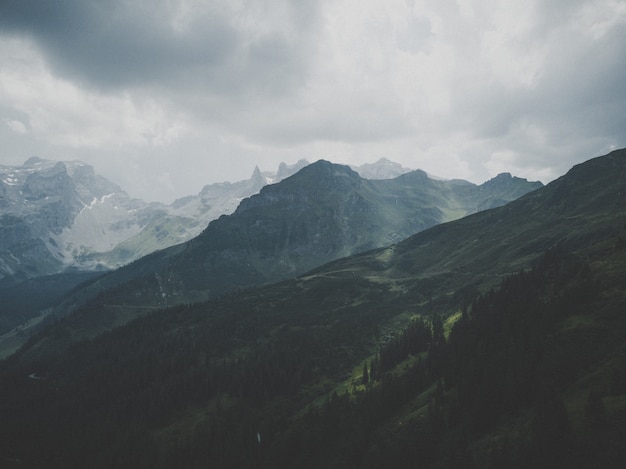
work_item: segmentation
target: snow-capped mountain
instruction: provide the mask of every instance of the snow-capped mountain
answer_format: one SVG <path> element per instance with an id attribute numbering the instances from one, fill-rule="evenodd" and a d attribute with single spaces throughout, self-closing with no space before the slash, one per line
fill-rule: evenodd
<path id="1" fill-rule="evenodd" d="M 132 199 L 117 186 L 94 172 L 93 168 L 78 161 L 60 162 L 32 158 L 20 167 L 0 166 L 0 266 L 0 276 L 29 277 L 59 272 L 71 266 L 97 269 L 99 261 L 92 254 L 108 252 L 122 241 L 139 233 L 151 217 L 154 208 L 142 201 Z"/>
<path id="2" fill-rule="evenodd" d="M 199 194 L 180 199 L 171 204 L 151 203 L 132 198 L 118 186 L 96 174 L 91 166 L 78 161 L 57 162 L 34 157 L 21 166 L 0 166 L 0 279 L 12 277 L 16 280 L 59 272 L 69 269 L 96 270 L 118 267 L 156 250 L 186 241 L 196 236 L 214 219 L 233 212 L 241 200 L 256 193 L 268 183 L 277 182 L 309 164 L 303 160 L 294 165 L 281 164 L 276 173 L 262 173 L 257 167 L 250 179 L 234 183 L 218 183 L 205 186 Z"/>

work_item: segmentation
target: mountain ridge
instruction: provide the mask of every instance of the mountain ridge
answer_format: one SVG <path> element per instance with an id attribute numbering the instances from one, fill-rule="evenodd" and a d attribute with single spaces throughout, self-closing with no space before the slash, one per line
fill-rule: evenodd
<path id="1" fill-rule="evenodd" d="M 118 267 L 153 251 L 189 240 L 201 232 L 211 220 L 235 211 L 240 201 L 258 192 L 263 186 L 278 182 L 308 165 L 305 159 L 291 165 L 281 163 L 275 173 L 261 172 L 257 166 L 249 179 L 233 183 L 226 182 L 206 185 L 199 194 L 180 198 L 168 205 L 131 198 L 121 188 L 95 173 L 92 167 L 79 161 L 54 161 L 32 156 L 21 166 L 0 166 L 0 227 L 3 231 L 4 246 L 0 246 L 0 274 L 6 282 L 13 276 L 17 282 L 35 276 L 59 273 L 65 270 L 104 270 Z M 408 169 L 383 158 L 377 162 L 352 168 L 371 177 L 389 177 L 408 173 Z"/>
<path id="2" fill-rule="evenodd" d="M 268 183 L 291 174 L 303 165 L 303 160 L 294 165 L 282 164 L 277 172 L 263 174 L 256 168 L 250 179 L 234 183 L 207 184 L 199 194 L 178 199 L 169 205 L 132 198 L 119 187 L 96 173 L 92 167 L 79 161 L 54 161 L 32 156 L 21 166 L 0 166 L 0 227 L 3 231 L 4 244 L 0 248 L 0 275 L 6 282 L 12 277 L 19 281 L 40 275 L 60 273 L 66 270 L 103 270 L 118 267 L 153 251 L 185 241 L 199 234 L 212 219 L 234 211 L 240 200 L 255 193 Z"/>
<path id="3" fill-rule="evenodd" d="M 125 281 L 133 285 L 131 294 L 115 294 L 119 301 L 130 304 L 171 304 L 223 294 L 237 289 L 280 280 L 302 273 L 331 260 L 397 242 L 418 231 L 478 209 L 476 201 L 486 196 L 481 186 L 470 184 L 459 191 L 459 185 L 431 179 L 421 170 L 390 180 L 365 180 L 349 167 L 321 160 L 308 166 L 277 184 L 265 186 L 259 193 L 244 200 L 233 214 L 212 221 L 199 236 L 184 244 L 156 253 L 104 277 L 93 288 L 95 293 L 114 286 L 117 290 Z M 535 187 L 524 180 L 510 180 L 515 184 L 521 183 L 529 190 Z M 473 197 L 462 206 L 469 191 L 473 191 Z"/>
<path id="4" fill-rule="evenodd" d="M 85 328 L 100 328 L 118 310 L 103 304 L 63 318 L 0 366 L 0 405 L 6 418 L 0 422 L 0 452 L 27 462 L 55 461 L 80 463 L 97 455 L 102 466 L 167 467 L 172 461 L 185 466 L 276 467 L 411 467 L 417 462 L 426 467 L 610 467 L 626 460 L 622 443 L 626 419 L 624 371 L 626 240 L 626 149 L 576 167 L 557 180 L 506 205 L 429 228 L 395 244 L 331 262 L 299 276 L 275 284 L 242 290 L 205 302 L 167 308 L 85 341 Z M 74 434 L 74 446 L 60 444 Z M 34 441 L 41 452 L 31 452 Z"/>
<path id="5" fill-rule="evenodd" d="M 275 184 L 267 184 L 258 192 L 257 187 L 269 179 L 256 168 L 251 179 L 237 183 L 222 183 L 205 187 L 199 196 L 176 202 L 176 218 L 157 204 L 146 206 L 139 201 L 134 201 L 103 179 L 99 179 L 92 169 L 76 162 L 67 175 L 79 173 L 82 184 L 74 188 L 74 193 L 82 190 L 73 224 L 74 231 L 63 230 L 55 239 L 56 250 L 74 239 L 74 245 L 80 245 L 80 237 L 87 236 L 93 246 L 101 238 L 103 227 L 96 223 L 102 215 L 116 235 L 106 234 L 102 240 L 104 248 L 114 248 L 101 261 L 146 255 L 119 270 L 100 276 L 71 271 L 56 285 L 70 288 L 81 283 L 80 276 L 92 283 L 79 292 L 74 292 L 58 304 L 59 292 L 41 289 L 51 294 L 47 307 L 53 307 L 50 318 L 62 315 L 99 296 L 105 290 L 116 289 L 115 300 L 107 303 L 153 307 L 205 299 L 241 288 L 273 282 L 297 275 L 334 259 L 397 242 L 420 230 L 480 209 L 481 205 L 495 197 L 504 204 L 507 190 L 514 197 L 541 185 L 520 179 L 506 178 L 504 192 L 493 192 L 487 183 L 480 186 L 430 179 L 422 170 L 406 174 L 395 179 L 373 180 L 364 179 L 350 167 L 321 160 L 308 166 L 303 159 L 294 166 L 281 165 L 278 172 L 285 175 L 300 168 L 296 173 Z M 175 243 L 189 234 L 190 225 L 179 225 L 177 216 L 193 221 L 193 212 L 211 206 L 220 207 L 219 200 L 234 200 L 230 195 L 259 192 L 242 200 L 232 214 L 210 221 L 198 236 L 185 244 Z M 0 307 L 0 316 L 5 327 L 0 333 L 24 323 L 34 324 L 31 318 L 49 316 L 50 308 L 31 310 L 18 302 L 19 294 Z M 25 295 L 33 291 L 29 281 L 5 282 L 1 284 Z M 3 240 L 18 239 L 14 231 L 21 229 L 26 233 L 21 238 L 28 238 L 28 226 L 16 218 L 14 229 Z M 1 230 L 12 230 L 5 216 Z M 163 250 L 157 249 L 158 243 L 175 244 Z M 34 165 L 49 164 L 39 160 L 32 160 Z M 219 199 L 215 194 L 226 194 L 226 198 Z M 194 221 L 196 231 L 203 225 Z M 133 219 L 124 218 L 130 212 Z M 42 287 L 47 284 L 42 276 Z"/>

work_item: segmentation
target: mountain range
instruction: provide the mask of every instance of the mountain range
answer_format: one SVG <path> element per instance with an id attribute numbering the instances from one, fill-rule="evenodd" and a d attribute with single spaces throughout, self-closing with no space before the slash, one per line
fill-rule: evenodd
<path id="1" fill-rule="evenodd" d="M 78 161 L 56 162 L 33 157 L 20 167 L 0 166 L 0 278 L 6 283 L 73 270 L 105 270 L 121 266 L 149 253 L 187 240 L 199 234 L 211 220 L 232 212 L 241 200 L 258 192 L 263 185 L 281 180 L 307 164 L 304 160 L 294 165 L 281 164 L 276 173 L 262 173 L 257 167 L 249 180 L 232 183 L 218 183 L 205 186 L 199 194 L 182 198 L 169 205 L 130 198 L 121 188 L 95 173 L 92 167 Z"/>
<path id="2" fill-rule="evenodd" d="M 199 194 L 180 198 L 169 205 L 132 198 L 118 186 L 95 173 L 92 167 L 78 161 L 57 162 L 34 157 L 21 166 L 0 166 L 0 279 L 6 284 L 30 278 L 59 273 L 67 270 L 94 271 L 117 268 L 150 253 L 191 239 L 199 234 L 212 220 L 233 212 L 241 201 L 257 193 L 264 185 L 278 183 L 309 164 L 305 159 L 293 165 L 280 164 L 276 172 L 261 172 L 257 166 L 249 179 L 233 183 L 228 182 L 206 185 Z M 411 171 L 384 158 L 373 164 L 367 164 L 353 168 L 368 179 L 390 179 Z"/>
<path id="3" fill-rule="evenodd" d="M 626 292 L 626 150 L 618 150 L 573 167 L 566 175 L 505 205 L 432 226 L 395 243 L 329 262 L 277 283 L 154 311 L 113 329 L 118 319 L 140 307 L 158 307 L 154 299 L 133 302 L 130 293 L 147 294 L 151 282 L 162 285 L 166 297 L 177 289 L 202 289 L 212 282 L 208 268 L 231 259 L 236 273 L 248 262 L 253 281 L 267 281 L 306 266 L 299 256 L 302 245 L 321 258 L 341 248 L 323 238 L 323 231 L 342 226 L 341 207 L 350 207 L 352 227 L 363 223 L 364 231 L 338 230 L 361 249 L 382 233 L 370 222 L 382 198 L 395 204 L 399 194 L 419 198 L 425 194 L 389 186 L 383 181 L 364 181 L 348 168 L 321 161 L 248 199 L 232 215 L 215 220 L 192 242 L 151 255 L 111 275 L 127 277 L 29 339 L 21 350 L 0 364 L 0 457 L 15 467 L 172 467 L 416 467 L 623 467 L 626 420 L 626 362 L 624 351 Z M 311 217 L 297 218 L 280 204 L 296 197 L 299 207 L 314 196 L 324 202 Z M 447 210 L 414 209 L 411 223 L 426 223 L 452 214 L 459 207 L 448 205 Z M 265 278 L 258 267 L 269 258 L 274 269 Z M 386 223 L 392 225 L 402 213 L 385 210 Z M 331 211 L 323 196 L 342 200 Z M 409 179 L 429 180 L 422 172 L 401 176 Z M 320 186 L 307 186 L 306 181 L 326 181 Z"/>
<path id="4" fill-rule="evenodd" d="M 422 171 L 412 172 L 386 159 L 356 169 L 364 174 L 379 178 L 400 175 L 392 179 L 366 180 L 349 167 L 320 162 L 310 165 L 303 159 L 294 165 L 281 164 L 276 173 L 262 173 L 257 167 L 248 181 L 207 185 L 198 195 L 186 197 L 167 205 L 132 199 L 120 188 L 94 173 L 93 168 L 80 162 L 54 162 L 33 158 L 20 167 L 2 167 L 3 194 L 0 200 L 1 239 L 0 256 L 3 277 L 0 288 L 4 301 L 0 309 L 0 334 L 20 325 L 30 324 L 34 315 L 48 315 L 49 307 L 83 282 L 95 278 L 93 273 L 146 257 L 126 268 L 105 277 L 61 304 L 54 313 L 61 314 L 106 289 L 131 281 L 145 283 L 132 294 L 132 300 L 116 296 L 118 302 L 129 303 L 146 302 L 151 306 L 198 300 L 239 288 L 286 278 L 342 256 L 389 244 L 435 224 L 506 202 L 542 185 L 503 174 L 479 186 L 460 180 L 445 181 L 431 179 Z M 206 229 L 211 220 L 231 213 L 241 203 L 232 217 L 222 217 Z M 270 183 L 267 190 L 257 196 L 249 197 Z M 185 244 L 179 244 L 194 236 L 198 237 Z"/>
<path id="5" fill-rule="evenodd" d="M 295 276 L 330 261 L 397 242 L 421 230 L 483 209 L 501 205 L 541 186 L 504 173 L 479 186 L 465 181 L 444 181 L 431 179 L 422 171 L 416 170 L 393 179 L 367 180 L 348 167 L 321 160 L 306 167 L 277 184 L 265 186 L 259 193 L 243 200 L 232 214 L 212 221 L 200 235 L 190 241 L 156 252 L 102 277 L 56 308 L 57 314 L 62 314 L 106 290 L 111 303 L 116 305 L 163 306 L 215 297 L 242 288 L 269 283 Z"/>

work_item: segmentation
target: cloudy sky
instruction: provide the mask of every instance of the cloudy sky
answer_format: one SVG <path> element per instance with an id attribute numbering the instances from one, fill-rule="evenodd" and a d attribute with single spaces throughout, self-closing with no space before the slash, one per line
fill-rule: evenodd
<path id="1" fill-rule="evenodd" d="M 360 165 L 383 157 L 444 177 L 455 177 L 481 182 L 503 171 L 548 183 L 574 164 L 626 145 L 626 0 L 50 0 L 0 0 L 0 164 L 22 164 L 29 156 L 66 160 L 81 159 L 137 197 L 166 201 L 199 191 L 205 183 L 248 178 L 257 164 L 262 170 L 275 170 L 279 162 L 293 163 L 302 158 Z"/>

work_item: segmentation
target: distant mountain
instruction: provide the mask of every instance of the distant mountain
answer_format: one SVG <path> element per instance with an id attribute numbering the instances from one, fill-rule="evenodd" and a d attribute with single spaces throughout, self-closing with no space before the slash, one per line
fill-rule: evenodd
<path id="1" fill-rule="evenodd" d="M 294 174 L 303 168 L 311 164 L 305 159 L 301 159 L 296 163 L 291 165 L 284 162 L 281 162 L 276 172 L 264 172 L 262 173 L 265 178 L 268 184 L 272 184 L 277 183 L 290 176 Z"/>
<path id="2" fill-rule="evenodd" d="M 294 276 L 332 260 L 394 243 L 422 230 L 498 203 L 504 203 L 508 186 L 509 200 L 542 185 L 504 174 L 479 186 L 468 182 L 432 180 L 422 170 L 408 173 L 394 179 L 380 180 L 365 180 L 348 167 L 321 160 L 308 166 L 277 184 L 265 186 L 260 193 L 242 201 L 234 213 L 212 221 L 200 235 L 186 243 L 152 254 L 103 277 L 62 306 L 60 310 L 70 308 L 103 291 L 115 287 L 108 297 L 113 304 L 132 304 L 150 306 L 178 303 L 216 296 L 241 288 L 273 282 Z"/>
<path id="3" fill-rule="evenodd" d="M 404 167 L 398 163 L 393 162 L 384 157 L 373 163 L 366 163 L 359 166 L 351 166 L 351 168 L 359 174 L 362 178 L 369 179 L 392 179 L 404 174 L 413 171 L 410 169 Z"/>
<path id="4" fill-rule="evenodd" d="M 150 253 L 191 239 L 201 233 L 211 221 L 223 215 L 233 213 L 242 200 L 255 194 L 265 185 L 279 182 L 295 173 L 309 164 L 305 159 L 291 165 L 281 163 L 276 172 L 261 172 L 257 166 L 249 179 L 233 183 L 227 182 L 210 184 L 204 187 L 199 194 L 178 199 L 171 204 L 151 203 L 129 197 L 121 188 L 95 173 L 92 167 L 78 161 L 57 162 L 34 157 L 21 166 L 0 166 L 0 283 L 13 283 L 38 276 L 55 274 L 70 270 L 101 271 L 119 267 Z M 411 171 L 384 158 L 373 164 L 365 164 L 356 168 L 365 179 L 389 179 Z M 501 204 L 523 193 L 527 187 L 519 183 L 517 195 L 508 192 L 513 186 L 510 181 L 502 181 L 502 197 L 498 197 L 498 188 L 485 186 L 484 190 L 492 193 L 493 200 L 478 195 L 481 206 L 476 205 L 471 211 Z M 467 194 L 460 197 L 476 198 L 474 186 L 469 184 Z M 467 213 L 464 208 L 459 214 Z"/>
<path id="5" fill-rule="evenodd" d="M 76 232 L 88 229 L 89 212 L 94 211 L 108 214 L 114 223 L 127 218 L 128 211 L 140 209 L 119 188 L 103 178 L 96 176 L 91 168 L 78 162 L 59 162 L 47 161 L 37 158 L 31 158 L 21 167 L 0 167 L 0 246 L 0 278 L 13 276 L 19 279 L 54 273 L 74 263 L 74 258 L 80 256 L 80 247 L 74 245 L 75 237 L 69 228 L 76 225 Z M 106 243 L 102 228 L 97 228 L 92 224 L 91 229 L 85 234 L 92 246 L 104 248 Z M 124 217 L 117 216 L 115 207 L 119 204 L 123 206 Z M 133 225 L 120 227 L 119 232 L 132 231 Z"/>
<path id="6" fill-rule="evenodd" d="M 56 274 L 68 270 L 105 270 L 121 266 L 152 252 L 183 242 L 196 236 L 214 219 L 233 212 L 241 200 L 258 192 L 264 185 L 281 180 L 307 164 L 304 160 L 292 166 L 282 163 L 277 172 L 262 174 L 257 167 L 250 179 L 234 183 L 218 183 L 205 186 L 199 194 L 177 200 L 170 205 L 151 203 L 131 198 L 119 187 L 95 173 L 92 167 L 78 161 L 56 162 L 33 157 L 19 167 L 0 166 L 0 280 L 14 282 L 42 275 Z"/>
<path id="7" fill-rule="evenodd" d="M 116 291 L 50 326 L 0 367 L 0 453 L 13 467 L 80 466 L 95 460 L 103 467 L 186 467 L 414 467 L 438 468 L 447 467 L 624 467 L 626 456 L 623 443 L 626 418 L 626 362 L 623 337 L 626 332 L 626 149 L 578 165 L 555 181 L 508 204 L 431 227 L 396 244 L 334 261 L 285 282 L 241 291 L 214 300 L 164 309 L 110 331 L 115 320 L 133 312 L 132 306 L 117 303 Z M 379 182 L 363 182 L 347 168 L 319 161 L 308 168 L 301 183 L 319 180 L 297 196 L 288 187 L 303 176 L 301 172 L 251 198 L 232 215 L 215 221 L 190 245 L 179 247 L 179 254 L 199 255 L 206 239 L 219 239 L 237 257 L 236 243 L 219 238 L 217 229 L 245 240 L 251 252 L 254 245 L 237 217 L 268 227 L 273 217 L 254 218 L 254 209 L 294 197 L 301 203 L 315 194 L 324 201 L 327 191 L 355 188 L 364 202 L 345 196 L 341 203 L 367 211 Z M 331 217 L 321 208 L 318 219 L 329 225 L 340 218 L 338 208 Z M 159 267 L 159 255 L 151 255 L 151 268 Z M 172 267 L 189 261 L 170 256 Z M 156 270 L 164 286 L 168 280 L 164 270 Z M 315 246 L 316 231 L 310 231 L 311 246 Z M 408 185 L 386 193 L 407 192 Z M 207 273 L 199 262 L 197 276 Z M 420 173 L 411 176 L 428 184 Z"/>
<path id="8" fill-rule="evenodd" d="M 248 181 L 207 185 L 199 195 L 179 199 L 169 206 L 132 199 L 118 187 L 96 175 L 91 167 L 79 162 L 61 163 L 34 159 L 17 168 L 2 167 L 3 190 L 0 257 L 4 278 L 0 280 L 0 291 L 12 292 L 0 306 L 0 334 L 29 321 L 34 316 L 48 314 L 50 306 L 71 289 L 77 291 L 55 311 L 66 311 L 109 288 L 119 287 L 120 293 L 114 302 L 158 305 L 197 300 L 241 288 L 287 278 L 337 258 L 396 242 L 420 230 L 514 198 L 541 185 L 505 175 L 479 186 L 463 181 L 434 181 L 421 171 L 407 173 L 395 179 L 367 181 L 347 167 L 324 162 L 309 165 L 303 160 L 294 165 L 281 164 L 275 174 L 262 173 L 257 167 Z M 96 278 L 90 273 L 133 262 L 131 266 L 99 279 L 88 288 L 76 289 L 82 282 Z M 36 302 L 26 300 L 37 285 L 42 285 Z M 46 276 L 64 273 L 51 283 Z M 231 217 L 223 217 L 241 204 Z M 245 199 L 265 187 L 261 194 Z M 272 180 L 282 183 L 266 186 Z M 30 281 L 41 276 L 41 282 Z"/>

